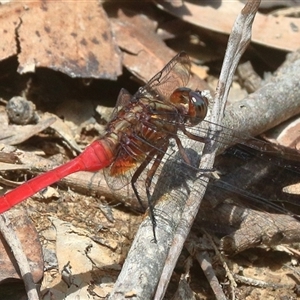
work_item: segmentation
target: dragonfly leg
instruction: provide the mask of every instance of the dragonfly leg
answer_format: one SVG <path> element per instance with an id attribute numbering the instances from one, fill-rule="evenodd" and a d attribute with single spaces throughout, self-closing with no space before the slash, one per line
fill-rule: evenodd
<path id="1" fill-rule="evenodd" d="M 131 184 L 134 192 L 141 206 L 144 208 L 142 201 L 135 185 L 142 172 L 144 171 L 147 166 L 151 161 L 155 155 L 156 150 L 155 152 L 151 151 L 141 165 L 137 169 L 132 177 Z M 149 198 L 150 195 L 149 188 L 147 190 L 147 183 L 145 183 L 146 187 L 146 191 L 148 202 L 149 212 L 149 216 L 151 220 L 153 229 L 154 240 L 155 244 L 157 241 L 155 232 L 156 222 L 153 210 L 154 208 L 152 204 L 151 197 Z M 148 178 L 148 174 L 147 173 L 147 177 L 146 182 Z"/>
<path id="2" fill-rule="evenodd" d="M 180 154 L 185 162 L 189 165 L 191 165 L 191 162 L 188 156 L 187 155 L 185 150 L 182 144 L 180 139 L 176 136 L 175 139 L 178 149 L 180 153 Z"/>
<path id="3" fill-rule="evenodd" d="M 181 131 L 188 137 L 193 140 L 198 141 L 203 143 L 207 143 L 209 139 L 210 138 L 198 136 L 191 133 L 187 130 L 186 129 L 183 125 L 181 128 L 180 126 Z"/>
<path id="4" fill-rule="evenodd" d="M 145 208 L 138 192 L 136 186 L 135 187 L 136 182 L 143 171 L 147 166 L 153 158 L 153 156 L 156 154 L 152 154 L 152 152 L 148 154 L 146 158 L 143 162 L 138 168 L 133 175 L 131 181 L 131 185 L 135 195 L 136 196 L 139 203 L 144 210 Z"/>
<path id="5" fill-rule="evenodd" d="M 156 222 L 154 214 L 154 204 L 151 198 L 152 198 L 150 192 L 150 188 L 153 177 L 164 155 L 166 150 L 167 150 L 168 144 L 165 144 L 164 149 L 156 150 L 150 151 L 146 158 L 136 171 L 133 176 L 131 182 L 133 190 L 138 200 L 142 207 L 143 207 L 142 201 L 138 193 L 137 189 L 135 185 L 137 180 L 141 174 L 147 166 L 150 163 L 154 156 L 156 156 L 156 157 L 151 167 L 148 171 L 147 173 L 147 177 L 145 182 L 145 186 L 148 203 L 149 211 L 149 216 L 151 220 L 153 228 L 154 241 L 155 243 L 157 242 L 155 230 L 156 224 Z"/>
<path id="6" fill-rule="evenodd" d="M 156 157 L 151 167 L 148 171 L 147 173 L 147 177 L 145 183 L 146 192 L 148 201 L 149 211 L 149 215 L 153 225 L 153 229 L 154 241 L 156 244 L 157 242 L 155 231 L 156 223 L 154 212 L 154 205 L 150 192 L 150 188 L 152 181 L 153 178 L 157 169 L 158 168 L 167 149 L 164 149 L 164 151 L 156 153 Z"/>

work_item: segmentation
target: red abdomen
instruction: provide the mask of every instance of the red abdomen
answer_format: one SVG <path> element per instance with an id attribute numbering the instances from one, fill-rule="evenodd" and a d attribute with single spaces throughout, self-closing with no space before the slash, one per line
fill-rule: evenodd
<path id="1" fill-rule="evenodd" d="M 110 165 L 113 158 L 113 153 L 105 140 L 96 140 L 89 146 L 79 156 L 65 164 L 54 169 L 46 173 L 40 175 L 32 179 L 4 195 L 0 199 L 0 213 L 2 213 L 41 190 L 67 176 L 78 171 L 98 171 Z"/>

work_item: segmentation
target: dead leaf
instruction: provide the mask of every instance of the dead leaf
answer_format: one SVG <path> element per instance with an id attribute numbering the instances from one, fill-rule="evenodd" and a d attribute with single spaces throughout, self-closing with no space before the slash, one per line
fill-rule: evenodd
<path id="1" fill-rule="evenodd" d="M 20 170 L 24 169 L 25 170 L 29 168 L 29 166 L 23 165 L 14 164 L 8 163 L 0 162 L 0 171 L 16 170 Z"/>
<path id="2" fill-rule="evenodd" d="M 113 288 L 113 283 L 102 283 L 98 286 L 99 285 L 95 285 L 92 289 L 93 293 L 94 293 L 101 298 L 106 299 L 109 295 L 111 292 Z"/>
<path id="3" fill-rule="evenodd" d="M 16 31 L 16 29 L 20 23 L 20 17 L 24 11 L 22 4 L 18 3 L 19 4 L 13 3 L 9 3 L 0 6 L 1 33 L 0 61 L 1 61 L 13 55 L 17 54 Z"/>
<path id="4" fill-rule="evenodd" d="M 41 120 L 45 120 L 50 118 L 55 118 L 55 122 L 54 122 L 49 126 L 54 130 L 55 130 L 60 137 L 64 140 L 65 140 L 68 145 L 79 153 L 81 152 L 81 149 L 78 144 L 77 144 L 71 129 L 70 128 L 62 119 L 55 115 L 50 113 L 45 113 L 41 118 Z"/>
<path id="5" fill-rule="evenodd" d="M 296 5 L 297 5 L 297 1 L 299 4 L 299 0 L 275 0 L 277 1 L 262 0 L 260 6 L 260 8 L 270 8 L 274 7 L 275 8 L 280 6 L 281 7 L 292 7 Z M 245 4 L 246 2 L 246 0 L 239 1 Z"/>
<path id="6" fill-rule="evenodd" d="M 111 18 L 112 26 L 116 36 L 119 47 L 125 50 L 123 61 L 124 66 L 132 73 L 143 82 L 147 82 L 153 75 L 157 73 L 157 70 L 162 69 L 165 65 L 176 53 L 168 47 L 165 44 L 156 32 L 156 28 L 157 24 L 147 16 L 142 14 L 130 16 L 120 9 L 118 12 L 118 18 Z M 208 85 L 197 77 L 193 76 L 190 81 L 191 86 L 195 87 L 201 90 L 205 89 L 209 89 Z M 206 71 L 202 72 L 201 73 L 203 79 L 206 75 Z M 199 68 L 195 67 L 196 73 L 200 73 Z"/>
<path id="7" fill-rule="evenodd" d="M 42 1 L 38 2 L 26 2 L 26 10 L 19 3 L 0 6 L 0 13 L 5 20 L 6 28 L 3 30 L 8 31 L 6 43 L 5 52 L 1 56 L 6 57 L 16 54 L 17 41 L 16 40 L 15 30 L 17 30 L 17 37 L 19 44 L 20 52 L 18 56 L 19 64 L 19 73 L 33 72 L 36 67 L 46 67 L 60 71 L 72 77 L 87 77 L 111 79 L 116 80 L 122 71 L 120 52 L 114 41 L 107 16 L 101 5 L 95 1 L 81 2 Z M 9 13 L 15 12 L 12 19 Z"/>
<path id="8" fill-rule="evenodd" d="M 145 82 L 155 74 L 157 73 L 157 70 L 162 69 L 167 62 L 175 55 L 175 52 L 168 48 L 155 31 L 156 23 L 143 14 L 130 16 L 125 14 L 125 12 L 120 9 L 118 12 L 118 18 L 111 18 L 112 25 L 117 41 L 119 47 L 125 50 L 124 54 L 123 65 L 127 68 L 136 76 L 144 82 Z"/>
<path id="9" fill-rule="evenodd" d="M 4 145 L 0 145 L 1 152 L 0 153 L 0 161 L 2 162 L 14 164 L 18 162 L 18 158 L 17 157 L 14 153 L 8 152 L 3 152 L 6 150 Z"/>
<path id="10" fill-rule="evenodd" d="M 69 282 L 69 287 L 61 282 L 60 276 L 54 281 L 46 277 L 42 285 L 51 286 L 50 291 L 54 293 L 64 293 L 66 298 L 64 299 L 74 299 L 79 292 L 80 296 L 89 294 L 89 288 L 93 279 L 93 268 L 107 268 L 119 270 L 121 267 L 118 263 L 121 257 L 120 255 L 112 251 L 108 248 L 93 242 L 89 237 L 89 232 L 83 229 L 77 228 L 69 223 L 56 218 L 50 218 L 56 230 L 56 250 L 59 272 L 65 270 L 69 275 L 65 274 Z M 101 293 L 107 294 L 107 287 L 105 286 L 97 290 L 97 294 Z"/>
<path id="11" fill-rule="evenodd" d="M 285 193 L 296 195 L 300 195 L 300 183 L 295 183 L 297 184 L 290 185 L 283 188 L 282 191 Z"/>
<path id="12" fill-rule="evenodd" d="M 286 147 L 299 150 L 300 148 L 299 142 L 300 124 L 300 120 L 299 116 L 294 118 L 290 119 L 287 121 L 282 123 L 271 130 L 267 132 L 263 135 L 264 138 L 269 141 L 283 146 Z"/>
<path id="13" fill-rule="evenodd" d="M 28 216 L 23 209 L 13 209 L 6 213 L 9 216 L 9 220 L 13 227 L 23 247 L 23 250 L 27 258 L 28 258 L 34 282 L 38 282 L 43 276 L 43 259 L 42 250 L 38 235 L 34 225 Z M 0 244 L 0 259 L 1 263 L 0 282 L 8 278 L 13 278 L 20 279 L 19 270 L 15 268 L 16 262 L 11 251 L 11 250 L 4 240 Z"/>
<path id="14" fill-rule="evenodd" d="M 2 126 L 0 134 L 0 140 L 2 144 L 9 145 L 14 145 L 19 144 L 23 142 L 34 135 L 42 131 L 48 127 L 55 122 L 55 118 L 51 117 L 39 122 L 39 123 L 32 125 L 12 125 L 8 124 L 8 120 L 7 115 L 4 108 L 1 105 L 0 110 L 0 122 Z"/>
<path id="15" fill-rule="evenodd" d="M 210 4 L 203 6 L 185 1 L 183 6 L 179 7 L 174 7 L 167 2 L 157 1 L 158 2 L 157 6 L 162 9 L 194 25 L 214 31 L 223 33 L 230 34 L 233 23 L 237 15 L 243 9 L 243 4 L 236 0 L 233 6 L 233 1 L 221 1 L 218 7 L 215 1 Z M 300 30 L 300 19 L 285 17 L 275 17 L 271 15 L 264 15 L 257 12 L 253 26 L 252 41 L 259 44 L 287 51 L 294 51 L 300 47 L 299 28 Z"/>
<path id="16" fill-rule="evenodd" d="M 91 101 L 87 99 L 86 101 L 80 101 L 73 99 L 65 99 L 56 109 L 56 114 L 63 118 L 64 122 L 69 128 L 75 138 L 79 137 L 83 128 L 87 125 L 92 123 L 96 123 L 96 120 L 94 118 L 95 114 L 95 110 Z"/>

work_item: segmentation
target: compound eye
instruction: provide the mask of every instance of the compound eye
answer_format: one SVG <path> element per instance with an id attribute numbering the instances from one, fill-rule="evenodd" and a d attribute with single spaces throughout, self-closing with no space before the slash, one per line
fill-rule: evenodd
<path id="1" fill-rule="evenodd" d="M 204 96 L 202 95 L 201 91 L 192 91 L 192 89 L 189 93 L 189 101 L 190 101 L 189 105 L 189 109 L 188 116 L 189 120 L 192 125 L 196 125 L 203 121 L 206 116 L 208 109 L 208 99 Z"/>

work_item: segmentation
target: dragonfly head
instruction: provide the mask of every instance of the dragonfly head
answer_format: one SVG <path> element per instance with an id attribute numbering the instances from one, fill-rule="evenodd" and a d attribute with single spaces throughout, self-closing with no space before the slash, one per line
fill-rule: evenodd
<path id="1" fill-rule="evenodd" d="M 170 97 L 170 102 L 178 108 L 180 112 L 184 114 L 185 118 L 185 122 L 190 124 L 190 125 L 194 126 L 200 123 L 206 116 L 208 108 L 208 99 L 202 95 L 201 91 L 198 90 L 194 91 L 188 88 L 184 87 L 180 87 L 173 92 Z"/>

